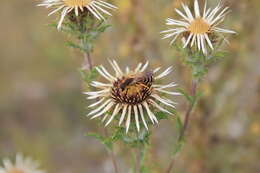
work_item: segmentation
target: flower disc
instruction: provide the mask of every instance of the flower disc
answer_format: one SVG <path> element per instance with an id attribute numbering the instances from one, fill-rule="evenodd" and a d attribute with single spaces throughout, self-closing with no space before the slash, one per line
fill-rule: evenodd
<path id="1" fill-rule="evenodd" d="M 147 73 L 142 73 L 134 75 L 126 76 L 123 77 L 114 82 L 111 93 L 111 97 L 116 101 L 120 103 L 131 104 L 138 104 L 142 102 L 148 98 L 151 95 L 152 91 L 152 86 L 153 78 L 152 74 L 149 74 L 149 72 L 145 72 Z"/>

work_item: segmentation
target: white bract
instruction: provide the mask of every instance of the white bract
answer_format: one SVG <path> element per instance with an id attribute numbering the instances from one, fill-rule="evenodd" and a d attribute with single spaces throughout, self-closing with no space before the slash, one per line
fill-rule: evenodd
<path id="1" fill-rule="evenodd" d="M 3 167 L 0 167 L 0 173 L 45 173 L 45 171 L 39 169 L 38 170 L 39 166 L 38 162 L 34 161 L 30 158 L 26 158 L 21 155 L 22 154 L 18 154 L 17 153 L 16 158 L 14 165 L 9 159 L 3 159 Z"/>
<path id="2" fill-rule="evenodd" d="M 117 7 L 113 5 L 102 0 L 42 0 L 44 1 L 37 6 L 44 6 L 47 8 L 54 8 L 54 10 L 48 14 L 51 15 L 59 11 L 61 11 L 61 17 L 58 24 L 58 29 L 60 29 L 64 19 L 67 14 L 74 10 L 74 11 L 77 17 L 78 16 L 80 11 L 82 12 L 85 10 L 89 11 L 89 12 L 99 20 L 105 20 L 105 17 L 104 19 L 103 14 L 110 15 L 111 17 L 111 13 L 108 12 L 108 10 L 112 10 L 117 9 Z"/>
<path id="3" fill-rule="evenodd" d="M 173 37 L 171 44 L 174 43 L 178 36 L 182 35 L 184 39 L 184 43 L 183 48 L 187 47 L 189 44 L 191 47 L 195 44 L 200 52 L 201 49 L 204 54 L 207 54 L 207 44 L 212 50 L 214 49 L 212 41 L 209 36 L 211 34 L 215 32 L 220 33 L 230 33 L 232 34 L 236 32 L 218 27 L 218 25 L 224 21 L 225 17 L 228 12 L 228 7 L 223 8 L 219 3 L 214 9 L 208 8 L 207 10 L 207 4 L 205 1 L 204 9 L 202 13 L 200 11 L 199 5 L 197 0 L 194 0 L 194 16 L 191 11 L 186 4 L 182 4 L 184 12 L 177 9 L 174 10 L 183 18 L 180 20 L 176 20 L 170 18 L 166 19 L 166 25 L 175 26 L 167 30 L 160 32 L 165 34 L 164 39 L 168 38 Z"/>

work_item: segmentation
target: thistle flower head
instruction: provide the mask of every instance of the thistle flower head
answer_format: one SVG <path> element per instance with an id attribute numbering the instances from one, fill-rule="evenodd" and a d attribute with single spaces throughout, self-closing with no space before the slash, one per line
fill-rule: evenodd
<path id="1" fill-rule="evenodd" d="M 88 12 L 92 14 L 93 16 L 99 20 L 105 20 L 103 14 L 110 15 L 111 17 L 111 13 L 107 11 L 109 10 L 113 10 L 117 8 L 117 7 L 113 5 L 102 0 L 42 0 L 44 1 L 37 6 L 46 6 L 44 7 L 49 8 L 51 7 L 55 9 L 53 11 L 48 14 L 51 15 L 59 11 L 61 11 L 61 17 L 58 24 L 58 29 L 60 29 L 64 20 L 65 16 L 69 14 L 70 12 L 74 11 L 76 16 L 78 16 L 80 12 Z"/>
<path id="2" fill-rule="evenodd" d="M 183 49 L 189 45 L 192 47 L 194 45 L 205 54 L 207 54 L 207 44 L 212 50 L 214 49 L 213 45 L 213 41 L 210 36 L 215 33 L 235 33 L 235 32 L 227 29 L 219 28 L 218 25 L 224 21 L 225 17 L 228 12 L 228 7 L 223 8 L 219 3 L 216 8 L 211 9 L 211 8 L 207 9 L 207 3 L 205 3 L 203 13 L 201 13 L 199 7 L 198 0 L 194 0 L 194 16 L 190 9 L 185 4 L 181 4 L 185 12 L 181 12 L 180 10 L 176 9 L 175 10 L 182 18 L 182 20 L 176 20 L 170 18 L 166 19 L 166 25 L 173 26 L 175 27 L 167 30 L 160 32 L 165 34 L 164 39 L 168 38 L 173 37 L 171 44 L 174 43 L 178 36 L 182 35 L 184 39 L 184 44 Z"/>
<path id="3" fill-rule="evenodd" d="M 4 159 L 3 162 L 3 167 L 0 167 L 0 173 L 44 173 L 46 172 L 38 169 L 39 165 L 38 162 L 33 161 L 31 158 L 26 158 L 21 155 L 22 154 L 17 154 L 16 156 L 16 160 L 14 164 L 8 159 Z"/>
<path id="4" fill-rule="evenodd" d="M 165 94 L 174 95 L 179 95 L 179 93 L 166 90 L 167 89 L 176 86 L 176 84 L 172 82 L 172 83 L 166 85 L 162 85 L 156 84 L 160 79 L 168 75 L 172 70 L 171 66 L 167 69 L 158 75 L 160 68 L 153 70 L 147 70 L 148 62 L 144 66 L 141 62 L 134 70 L 131 70 L 127 67 L 124 73 L 115 60 L 111 61 L 110 62 L 115 72 L 115 76 L 111 75 L 102 65 L 96 68 L 99 73 L 106 79 L 110 82 L 108 83 L 103 83 L 96 81 L 92 81 L 91 85 L 101 90 L 92 92 L 84 92 L 88 95 L 87 99 L 99 100 L 88 107 L 95 108 L 88 115 L 94 118 L 103 116 L 102 122 L 103 121 L 107 120 L 106 126 L 114 119 L 118 116 L 120 126 L 125 121 L 126 132 L 128 132 L 131 122 L 134 122 L 138 131 L 140 130 L 140 121 L 148 131 L 147 121 L 150 120 L 152 124 L 158 123 L 158 119 L 154 113 L 156 109 L 165 113 L 172 114 L 160 104 L 173 108 L 175 108 L 175 102 L 161 96 L 161 93 Z M 109 112 L 112 112 L 111 117 Z"/>

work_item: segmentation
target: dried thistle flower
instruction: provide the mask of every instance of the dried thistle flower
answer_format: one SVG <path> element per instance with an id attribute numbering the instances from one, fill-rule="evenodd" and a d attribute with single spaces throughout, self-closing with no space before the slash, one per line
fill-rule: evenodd
<path id="1" fill-rule="evenodd" d="M 61 17 L 58 24 L 58 29 L 60 29 L 64 19 L 66 15 L 67 15 L 74 10 L 75 11 L 75 15 L 78 16 L 80 12 L 89 12 L 95 17 L 99 20 L 105 20 L 105 19 L 102 14 L 103 13 L 111 16 L 111 13 L 108 12 L 108 10 L 113 10 L 117 8 L 117 7 L 113 5 L 102 0 L 42 0 L 44 1 L 37 6 L 46 6 L 44 7 L 49 8 L 51 7 L 55 9 L 50 14 L 49 12 L 49 16 L 57 12 L 62 10 L 61 15 Z"/>
<path id="2" fill-rule="evenodd" d="M 232 34 L 236 32 L 227 29 L 219 28 L 218 25 L 224 21 L 225 17 L 229 11 L 227 6 L 224 9 L 220 3 L 213 9 L 207 9 L 207 3 L 205 2 L 204 10 L 202 16 L 200 11 L 198 1 L 196 0 L 194 2 L 194 11 L 195 15 L 193 16 L 190 9 L 184 4 L 182 4 L 183 10 L 184 8 L 185 13 L 181 12 L 180 10 L 176 9 L 175 10 L 182 18 L 181 20 L 177 20 L 169 18 L 165 20 L 167 25 L 176 27 L 160 32 L 167 34 L 162 38 L 165 39 L 171 37 L 173 37 L 171 44 L 174 43 L 178 36 L 182 34 L 184 40 L 184 44 L 183 48 L 187 47 L 189 43 L 190 46 L 197 45 L 198 50 L 202 50 L 203 54 L 207 54 L 207 49 L 206 44 L 213 50 L 214 49 L 213 44 L 214 40 L 209 37 L 215 33 L 230 33 Z"/>
<path id="3" fill-rule="evenodd" d="M 26 158 L 21 155 L 22 154 L 17 154 L 16 156 L 16 160 L 14 164 L 8 159 L 3 159 L 3 167 L 0 167 L 0 173 L 45 173 L 45 171 L 41 170 L 38 169 L 39 165 L 38 162 L 34 161 L 30 158 Z"/>
<path id="4" fill-rule="evenodd" d="M 157 74 L 160 68 L 156 68 L 155 70 L 151 71 L 147 71 L 148 63 L 144 64 L 140 63 L 134 70 L 130 70 L 127 66 L 125 72 L 122 71 L 115 60 L 109 62 L 113 68 L 115 72 L 115 76 L 112 76 L 102 65 L 96 68 L 99 73 L 106 79 L 110 82 L 108 83 L 103 83 L 95 81 L 92 82 L 91 85 L 102 90 L 91 92 L 84 92 L 88 95 L 87 99 L 98 99 L 100 100 L 88 106 L 95 109 L 87 115 L 92 116 L 92 119 L 103 116 L 103 122 L 108 118 L 109 114 L 108 112 L 111 111 L 112 115 L 106 123 L 105 126 L 107 126 L 116 116 L 121 115 L 119 121 L 119 127 L 125 120 L 126 132 L 128 132 L 130 126 L 131 120 L 135 121 L 136 127 L 139 132 L 140 128 L 140 121 L 142 121 L 145 128 L 148 130 L 148 126 L 146 122 L 148 117 L 152 123 L 159 123 L 154 113 L 154 108 L 166 113 L 171 114 L 168 110 L 159 105 L 159 103 L 174 108 L 176 103 L 168 99 L 161 96 L 161 93 L 165 94 L 174 95 L 181 95 L 177 92 L 171 92 L 164 89 L 170 88 L 176 86 L 175 82 L 165 85 L 154 84 L 160 79 L 166 76 L 171 73 L 172 67 L 167 68 L 166 70 L 159 74 Z M 148 116 L 146 118 L 146 112 Z"/>

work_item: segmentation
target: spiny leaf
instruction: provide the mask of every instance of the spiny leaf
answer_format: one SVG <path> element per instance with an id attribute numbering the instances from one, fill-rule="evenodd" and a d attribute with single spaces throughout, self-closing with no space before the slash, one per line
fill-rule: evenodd
<path id="1" fill-rule="evenodd" d="M 201 97 L 202 97 L 203 93 L 202 91 L 198 91 L 194 97 L 193 104 L 194 106 L 198 101 Z"/>
<path id="2" fill-rule="evenodd" d="M 96 69 L 97 68 L 93 68 L 91 71 L 87 71 L 82 69 L 79 69 L 79 71 L 83 80 L 88 84 L 97 78 L 98 74 L 98 73 Z"/>
<path id="3" fill-rule="evenodd" d="M 168 119 L 168 114 L 164 112 L 156 112 L 155 115 L 158 120 L 167 119 Z"/>
<path id="4" fill-rule="evenodd" d="M 57 28 L 57 24 L 56 23 L 52 23 L 47 25 L 50 27 L 54 27 Z"/>
<path id="5" fill-rule="evenodd" d="M 176 126 L 179 131 L 180 132 L 183 128 L 183 124 L 179 116 L 177 114 L 176 116 Z"/>
<path id="6" fill-rule="evenodd" d="M 103 141 L 104 139 L 104 137 L 96 133 L 87 133 L 86 136 L 88 136 L 96 138 L 98 140 L 99 140 Z"/>
<path id="7" fill-rule="evenodd" d="M 178 141 L 174 146 L 172 154 L 174 156 L 181 151 L 181 150 L 183 146 L 184 141 L 180 140 L 182 141 Z"/>
<path id="8" fill-rule="evenodd" d="M 189 93 L 184 90 L 180 88 L 175 89 L 182 94 L 184 97 L 185 95 L 185 97 L 191 104 L 193 101 L 193 97 L 188 94 Z"/>
<path id="9" fill-rule="evenodd" d="M 98 134 L 94 133 L 89 133 L 85 136 L 88 136 L 93 137 L 99 141 L 109 150 L 111 150 L 113 145 L 113 144 L 110 138 L 106 138 Z"/>
<path id="10" fill-rule="evenodd" d="M 78 49 L 82 49 L 82 47 L 70 41 L 66 42 L 66 45 L 69 47 Z"/>

